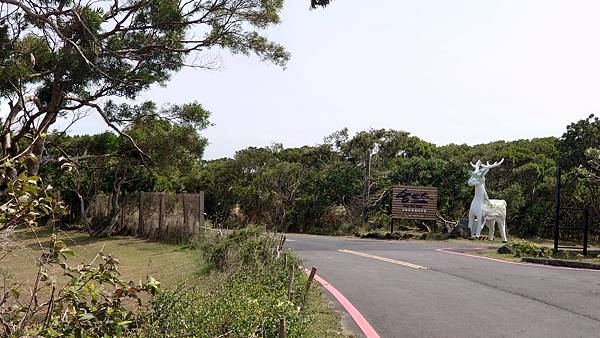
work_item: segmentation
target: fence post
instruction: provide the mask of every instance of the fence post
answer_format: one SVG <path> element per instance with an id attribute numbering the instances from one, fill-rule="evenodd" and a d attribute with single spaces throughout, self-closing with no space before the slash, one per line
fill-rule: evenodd
<path id="1" fill-rule="evenodd" d="M 555 199 L 556 203 L 555 208 L 555 217 L 554 240 L 554 253 L 558 252 L 559 231 L 560 223 L 560 200 L 561 178 L 561 174 L 560 167 L 557 166 L 556 177 L 556 195 Z"/>
<path id="2" fill-rule="evenodd" d="M 185 193 L 181 194 L 177 194 L 177 196 L 181 196 L 183 212 L 184 224 L 185 229 L 191 234 L 193 234 L 193 226 L 191 230 L 190 228 L 188 214 L 188 206 L 186 202 L 187 194 Z"/>
<path id="3" fill-rule="evenodd" d="M 143 204 L 144 198 L 144 192 L 139 190 L 138 195 L 138 218 L 139 216 L 138 223 L 138 235 L 144 236 L 146 235 L 144 221 L 144 211 L 143 213 L 144 206 L 144 202 Z"/>
<path id="4" fill-rule="evenodd" d="M 279 333 L 279 338 L 286 338 L 286 322 L 285 318 L 280 318 Z"/>
<path id="5" fill-rule="evenodd" d="M 157 235 L 159 239 L 162 236 L 163 232 L 164 221 L 165 215 L 165 194 L 166 193 L 163 192 L 159 193 L 159 216 L 158 233 Z"/>
<path id="6" fill-rule="evenodd" d="M 198 197 L 199 197 L 198 201 L 199 205 L 199 229 L 200 235 L 203 239 L 204 238 L 206 233 L 205 225 L 204 212 L 204 191 L 200 191 Z"/>
<path id="7" fill-rule="evenodd" d="M 301 307 L 302 310 L 306 304 L 308 297 L 309 290 L 314 277 L 316 273 L 317 269 L 316 267 L 312 267 L 312 268 L 309 275 L 308 280 L 306 285 L 304 294 L 303 303 Z"/>

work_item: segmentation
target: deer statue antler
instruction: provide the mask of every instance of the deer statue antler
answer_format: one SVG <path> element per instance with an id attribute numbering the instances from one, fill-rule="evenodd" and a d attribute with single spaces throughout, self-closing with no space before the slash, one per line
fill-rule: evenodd
<path id="1" fill-rule="evenodd" d="M 503 163 L 504 159 L 503 157 L 499 162 L 496 162 L 492 164 L 488 163 L 490 162 L 488 160 L 487 163 L 482 165 L 482 168 L 487 169 L 489 169 L 494 168 L 499 166 Z"/>
<path id="2" fill-rule="evenodd" d="M 474 170 L 478 170 L 482 163 L 481 164 L 481 160 L 478 160 L 476 164 L 474 164 L 471 162 L 469 162 L 470 164 L 474 169 Z"/>

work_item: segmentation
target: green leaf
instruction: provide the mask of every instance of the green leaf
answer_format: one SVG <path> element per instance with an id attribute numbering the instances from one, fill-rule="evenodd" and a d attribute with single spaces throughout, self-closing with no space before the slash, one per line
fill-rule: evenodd
<path id="1" fill-rule="evenodd" d="M 93 314 L 89 313 L 85 313 L 79 317 L 81 319 L 79 320 L 86 321 L 95 320 L 96 318 Z"/>

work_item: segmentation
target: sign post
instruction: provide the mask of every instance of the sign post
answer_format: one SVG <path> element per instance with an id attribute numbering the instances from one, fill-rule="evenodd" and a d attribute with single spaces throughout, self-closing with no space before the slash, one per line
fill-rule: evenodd
<path id="1" fill-rule="evenodd" d="M 401 185 L 395 185 L 393 188 L 392 203 L 392 219 L 426 220 L 435 221 L 436 219 L 438 191 L 436 187 L 417 187 Z M 392 233 L 393 231 L 393 224 L 392 226 Z"/>

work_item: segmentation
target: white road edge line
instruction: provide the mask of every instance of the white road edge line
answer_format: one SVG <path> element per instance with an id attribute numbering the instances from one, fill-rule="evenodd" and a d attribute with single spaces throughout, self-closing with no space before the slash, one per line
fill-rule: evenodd
<path id="1" fill-rule="evenodd" d="M 391 263 L 416 269 L 428 269 L 427 267 L 398 260 L 388 258 L 369 254 L 366 253 L 349 250 L 343 249 L 338 249 L 339 252 L 347 253 L 365 257 L 379 260 Z"/>

